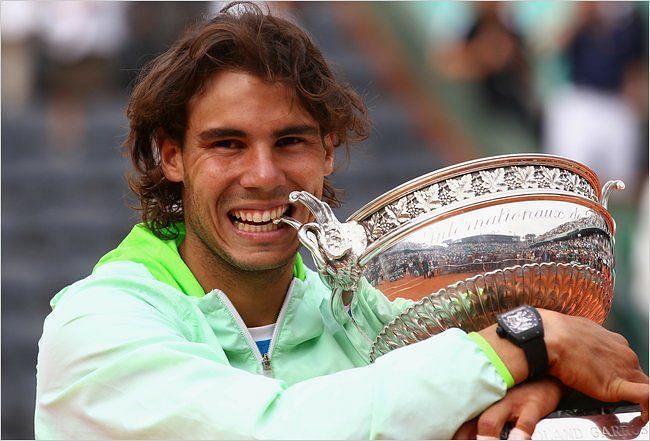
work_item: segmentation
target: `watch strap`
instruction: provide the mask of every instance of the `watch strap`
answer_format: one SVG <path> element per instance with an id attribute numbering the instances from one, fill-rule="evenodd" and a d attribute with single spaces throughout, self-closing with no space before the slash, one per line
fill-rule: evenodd
<path id="1" fill-rule="evenodd" d="M 524 352 L 529 368 L 529 378 L 533 378 L 545 374 L 548 368 L 548 357 L 543 335 L 542 336 L 528 340 L 529 341 L 522 342 L 520 346 Z"/>

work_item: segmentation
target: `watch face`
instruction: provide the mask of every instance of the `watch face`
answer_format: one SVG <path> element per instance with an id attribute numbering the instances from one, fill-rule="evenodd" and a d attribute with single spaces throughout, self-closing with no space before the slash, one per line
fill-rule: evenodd
<path id="1" fill-rule="evenodd" d="M 537 316 L 532 311 L 527 308 L 518 308 L 507 313 L 502 316 L 502 319 L 513 334 L 520 334 L 538 325 L 538 321 Z"/>

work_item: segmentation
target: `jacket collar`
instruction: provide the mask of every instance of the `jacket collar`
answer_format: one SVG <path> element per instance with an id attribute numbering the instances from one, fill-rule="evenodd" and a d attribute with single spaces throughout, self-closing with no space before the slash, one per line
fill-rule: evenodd
<path id="1" fill-rule="evenodd" d="M 276 323 L 274 353 L 287 349 L 322 335 L 324 330 L 323 320 L 319 312 L 320 296 L 318 290 L 324 286 L 318 282 L 318 277 L 310 271 L 306 271 L 304 280 L 294 278 L 286 297 L 286 310 L 280 322 Z M 250 344 L 244 333 L 243 324 L 236 311 L 224 301 L 225 293 L 216 290 L 197 300 L 197 304 L 210 324 L 225 351 L 239 353 L 250 351 Z"/>
<path id="2" fill-rule="evenodd" d="M 203 297 L 205 292 L 179 254 L 178 247 L 182 242 L 185 236 L 185 224 L 180 222 L 173 225 L 173 231 L 178 232 L 177 238 L 170 240 L 164 240 L 159 238 L 143 224 L 137 224 L 121 243 L 113 250 L 101 258 L 94 268 L 93 272 L 99 267 L 107 263 L 117 261 L 130 261 L 143 264 L 156 279 L 177 289 L 186 295 L 194 297 Z M 304 280 L 306 276 L 306 271 L 301 256 L 297 253 L 294 265 L 294 277 Z"/>
<path id="3" fill-rule="evenodd" d="M 96 265 L 93 271 L 110 262 L 121 261 L 129 261 L 143 264 L 155 279 L 176 289 L 187 296 L 197 298 L 197 304 L 203 312 L 226 350 L 237 352 L 251 349 L 243 333 L 247 330 L 241 329 L 233 315 L 218 293 L 214 291 L 207 295 L 179 254 L 178 248 L 185 236 L 185 227 L 183 223 L 177 223 L 174 227 L 179 234 L 175 240 L 164 240 L 157 237 L 143 224 L 137 224 L 116 249 L 104 255 Z M 316 289 L 322 288 L 317 276 L 304 266 L 301 256 L 297 253 L 294 265 L 294 280 L 287 295 L 288 305 L 282 323 L 277 324 L 280 328 L 276 334 L 279 340 L 275 343 L 276 348 L 296 345 L 323 334 L 323 323 L 319 311 L 320 300 L 310 293 Z"/>

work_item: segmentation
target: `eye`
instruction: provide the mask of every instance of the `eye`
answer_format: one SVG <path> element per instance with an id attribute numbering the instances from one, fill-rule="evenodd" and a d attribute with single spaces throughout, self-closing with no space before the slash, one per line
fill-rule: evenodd
<path id="1" fill-rule="evenodd" d="M 276 143 L 276 145 L 281 146 L 289 146 L 297 144 L 304 143 L 305 142 L 304 138 L 288 136 L 290 137 L 286 137 L 279 139 Z"/>
<path id="2" fill-rule="evenodd" d="M 216 141 L 211 144 L 211 147 L 215 148 L 228 149 L 236 149 L 241 147 L 241 142 L 237 140 L 229 139 L 223 139 L 225 140 L 220 140 Z"/>

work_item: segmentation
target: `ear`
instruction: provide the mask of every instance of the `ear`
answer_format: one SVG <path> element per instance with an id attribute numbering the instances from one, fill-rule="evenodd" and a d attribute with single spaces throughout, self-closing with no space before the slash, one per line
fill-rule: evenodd
<path id="1" fill-rule="evenodd" d="M 323 144 L 325 149 L 325 175 L 323 176 L 328 176 L 333 173 L 334 169 L 334 163 L 335 155 L 334 151 L 335 149 L 333 139 L 333 134 L 327 134 L 324 138 Z"/>
<path id="2" fill-rule="evenodd" d="M 184 178 L 184 169 L 183 164 L 182 151 L 180 147 L 176 142 L 165 136 L 158 136 L 158 142 L 160 155 L 161 165 L 166 179 L 172 182 L 182 182 Z"/>

